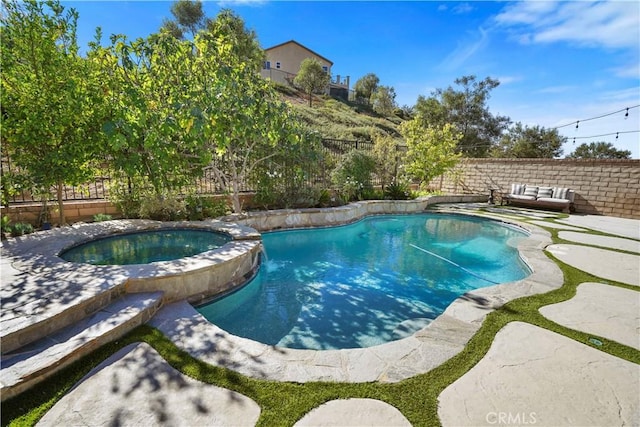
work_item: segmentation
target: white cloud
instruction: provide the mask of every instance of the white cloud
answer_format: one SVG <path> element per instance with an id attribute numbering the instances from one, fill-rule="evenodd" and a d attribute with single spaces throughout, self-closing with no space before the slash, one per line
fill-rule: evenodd
<path id="1" fill-rule="evenodd" d="M 513 83 L 522 81 L 524 77 L 520 76 L 501 76 L 497 77 L 497 79 L 500 83 L 501 85 L 505 85 Z"/>
<path id="2" fill-rule="evenodd" d="M 565 42 L 583 46 L 613 48 L 637 48 L 640 44 L 640 7 L 637 1 L 607 1 L 605 2 L 520 2 L 508 6 L 499 14 L 494 19 L 497 25 L 509 28 L 515 32 L 515 38 L 522 43 L 546 43 Z"/>
<path id="3" fill-rule="evenodd" d="M 463 64 L 477 52 L 483 48 L 486 47 L 489 41 L 489 35 L 488 31 L 482 28 L 479 28 L 477 37 L 472 43 L 459 45 L 452 53 L 448 55 L 440 65 L 441 68 L 452 70 L 455 70 Z"/>
<path id="4" fill-rule="evenodd" d="M 640 78 L 640 61 L 634 61 L 623 66 L 611 68 L 610 70 L 616 77 L 627 78 L 636 78 L 636 79 Z"/>
<path id="5" fill-rule="evenodd" d="M 475 10 L 475 8 L 468 3 L 459 3 L 451 10 L 456 14 L 466 14 L 471 12 Z"/>
<path id="6" fill-rule="evenodd" d="M 566 93 L 576 89 L 576 86 L 566 85 L 562 85 L 558 86 L 552 86 L 540 89 L 541 90 L 536 91 L 537 93 L 546 94 L 557 94 Z"/>

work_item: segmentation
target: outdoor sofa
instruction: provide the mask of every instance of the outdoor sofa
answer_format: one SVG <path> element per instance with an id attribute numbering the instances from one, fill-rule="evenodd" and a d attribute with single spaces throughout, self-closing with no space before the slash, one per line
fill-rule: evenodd
<path id="1" fill-rule="evenodd" d="M 505 204 L 529 207 L 538 207 L 552 209 L 559 209 L 564 212 L 569 213 L 573 211 L 574 191 L 563 187 L 553 187 L 524 184 L 512 184 L 509 194 L 503 196 L 502 200 Z"/>

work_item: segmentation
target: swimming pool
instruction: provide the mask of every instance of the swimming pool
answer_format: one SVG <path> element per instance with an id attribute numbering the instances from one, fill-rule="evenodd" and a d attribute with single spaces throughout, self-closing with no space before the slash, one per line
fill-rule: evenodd
<path id="1" fill-rule="evenodd" d="M 409 215 L 388 215 L 369 217 L 351 225 L 327 228 L 283 231 L 264 233 L 263 240 L 266 253 L 257 276 L 241 289 L 225 297 L 197 308 L 208 320 L 233 334 L 268 344 L 292 348 L 331 349 L 368 347 L 408 336 L 425 326 L 442 313 L 453 300 L 469 290 L 522 279 L 531 273 L 520 258 L 516 248 L 517 242 L 527 236 L 524 232 L 496 221 L 457 215 L 431 214 Z"/>

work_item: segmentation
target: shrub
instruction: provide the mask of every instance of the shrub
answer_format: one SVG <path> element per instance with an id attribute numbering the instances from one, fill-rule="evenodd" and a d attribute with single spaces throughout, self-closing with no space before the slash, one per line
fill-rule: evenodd
<path id="1" fill-rule="evenodd" d="M 384 193 L 384 198 L 388 200 L 408 200 L 413 198 L 409 186 L 405 183 L 398 182 L 394 182 L 386 186 Z"/>
<path id="2" fill-rule="evenodd" d="M 12 237 L 16 237 L 21 236 L 27 234 L 33 233 L 34 230 L 32 225 L 28 223 L 16 223 L 10 227 Z"/>
<path id="3" fill-rule="evenodd" d="M 112 216 L 108 214 L 98 213 L 100 214 L 95 214 L 93 217 L 93 221 L 95 222 L 99 222 L 108 221 L 112 220 Z"/>
<path id="4" fill-rule="evenodd" d="M 174 194 L 167 193 L 161 194 L 154 194 L 144 198 L 140 204 L 139 217 L 162 221 L 168 221 L 183 220 L 187 218 L 186 202 L 177 198 Z"/>
<path id="5" fill-rule="evenodd" d="M 186 207 L 186 215 L 188 219 L 193 221 L 206 219 L 207 218 L 215 218 L 227 215 L 231 212 L 228 203 L 223 199 L 211 199 L 213 198 L 194 195 L 190 195 L 185 199 Z"/>
<path id="6" fill-rule="evenodd" d="M 332 181 L 336 186 L 338 190 L 347 201 L 363 199 L 364 192 L 372 189 L 371 177 L 375 169 L 375 160 L 370 156 L 364 153 L 353 150 L 346 154 L 341 160 L 337 167 L 332 174 Z"/>

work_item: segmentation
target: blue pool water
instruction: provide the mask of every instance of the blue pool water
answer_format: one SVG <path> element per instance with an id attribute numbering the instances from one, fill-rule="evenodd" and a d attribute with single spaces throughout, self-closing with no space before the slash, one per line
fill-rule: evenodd
<path id="1" fill-rule="evenodd" d="M 153 262 L 174 260 L 194 255 L 220 247 L 232 239 L 228 235 L 205 230 L 183 229 L 165 229 L 123 234 L 97 239 L 74 247 L 60 254 L 61 258 L 67 261 L 79 263 L 87 263 L 97 265 L 117 265 L 144 264 Z"/>
<path id="2" fill-rule="evenodd" d="M 328 228 L 272 232 L 263 234 L 266 256 L 256 277 L 239 291 L 197 308 L 207 319 L 230 333 L 268 344 L 292 348 L 331 349 L 368 347 L 408 336 L 440 315 L 453 300 L 469 290 L 522 279 L 531 273 L 519 257 L 516 245 L 527 234 L 494 221 L 454 215 L 419 214 L 414 215 L 370 217 L 348 226 Z"/>

